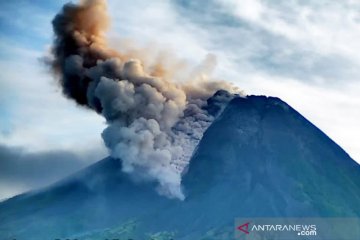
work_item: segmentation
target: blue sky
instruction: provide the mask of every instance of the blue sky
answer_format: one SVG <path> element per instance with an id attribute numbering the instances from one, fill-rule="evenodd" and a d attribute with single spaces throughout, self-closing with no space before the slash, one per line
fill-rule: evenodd
<path id="1" fill-rule="evenodd" d="M 108 0 L 108 7 L 112 22 L 111 28 L 108 34 L 110 43 L 114 48 L 121 49 L 125 40 L 130 40 L 134 45 L 150 48 L 154 51 L 160 51 L 187 61 L 191 64 L 200 64 L 209 53 L 217 57 L 217 67 L 213 74 L 215 78 L 227 80 L 234 83 L 247 93 L 278 96 L 291 105 L 326 133 L 360 163 L 360 95 L 360 2 L 351 0 L 339 1 L 293 1 L 227 0 L 194 1 L 176 0 L 142 0 L 122 1 Z M 48 54 L 52 39 L 51 20 L 66 1 L 35 1 L 16 0 L 0 2 L 0 144 L 8 148 L 20 149 L 27 154 L 36 154 L 52 152 L 65 152 L 77 162 L 72 169 L 67 167 L 63 175 L 106 156 L 107 152 L 102 142 L 101 133 L 105 126 L 104 119 L 90 111 L 77 106 L 71 101 L 64 98 L 47 68 L 40 59 Z M 9 196 L 39 185 L 28 185 L 21 182 L 11 185 L 3 180 L 0 184 L 0 198 Z"/>

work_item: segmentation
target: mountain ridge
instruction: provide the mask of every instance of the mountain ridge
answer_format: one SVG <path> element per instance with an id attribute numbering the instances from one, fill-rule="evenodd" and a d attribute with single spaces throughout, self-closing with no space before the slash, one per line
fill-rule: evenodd
<path id="1" fill-rule="evenodd" d="M 207 130 L 196 149 L 186 172 L 183 177 L 183 185 L 186 197 L 184 201 L 168 199 L 160 196 L 155 192 L 153 183 L 137 183 L 121 170 L 121 162 L 115 159 L 107 158 L 75 174 L 44 189 L 17 196 L 0 204 L 0 236 L 4 238 L 30 236 L 34 239 L 50 235 L 56 237 L 83 236 L 91 236 L 91 232 L 96 229 L 117 229 L 117 237 L 143 238 L 147 234 L 163 233 L 167 236 L 176 236 L 176 239 L 195 239 L 204 236 L 225 236 L 227 240 L 233 233 L 233 221 L 237 217 L 360 217 L 360 166 L 343 150 L 325 134 L 279 98 L 260 96 L 249 96 L 245 98 L 238 97 L 232 100 Z"/>

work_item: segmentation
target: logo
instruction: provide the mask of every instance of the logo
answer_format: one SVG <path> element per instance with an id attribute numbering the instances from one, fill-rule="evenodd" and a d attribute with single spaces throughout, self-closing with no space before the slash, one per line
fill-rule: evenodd
<path id="1" fill-rule="evenodd" d="M 249 226 L 250 222 L 248 222 L 246 223 L 241 225 L 237 227 L 238 230 L 244 232 L 245 234 L 249 234 Z"/>
<path id="2" fill-rule="evenodd" d="M 233 230 L 234 228 L 235 239 L 243 240 L 245 239 L 250 240 L 265 239 L 288 240 L 303 240 L 304 236 L 308 240 L 349 240 L 360 239 L 360 218 L 250 218 L 236 218 Z"/>

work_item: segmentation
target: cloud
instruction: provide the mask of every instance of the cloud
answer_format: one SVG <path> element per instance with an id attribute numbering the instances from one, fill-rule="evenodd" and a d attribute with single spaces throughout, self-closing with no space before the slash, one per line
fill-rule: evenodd
<path id="1" fill-rule="evenodd" d="M 32 153 L 26 149 L 18 147 L 11 147 L 4 145 L 0 145 L 0 199 L 3 199 L 25 191 L 46 186 L 100 159 L 101 156 L 96 152 L 78 153 L 67 151 L 51 151 Z"/>
<path id="2" fill-rule="evenodd" d="M 201 45 L 209 51 L 215 53 L 219 58 L 219 64 L 230 61 L 236 64 L 237 71 L 241 74 L 245 71 L 261 71 L 276 75 L 280 75 L 314 83 L 321 82 L 332 84 L 341 81 L 356 81 L 360 74 L 359 58 L 353 49 L 359 49 L 359 45 L 350 40 L 360 38 L 356 27 L 356 18 L 352 17 L 347 18 L 343 17 L 355 11 L 346 5 L 338 7 L 336 3 L 323 6 L 302 5 L 287 1 L 281 1 L 274 4 L 267 1 L 246 1 L 216 0 L 210 1 L 205 5 L 193 3 L 186 4 L 182 1 L 175 1 L 173 9 L 179 14 L 183 26 L 191 26 L 192 35 L 200 39 Z M 296 33 L 287 33 L 287 29 Z M 255 15 L 250 18 L 247 14 Z"/>
<path id="3" fill-rule="evenodd" d="M 182 1 L 175 1 L 174 9 L 181 18 L 187 18 L 187 25 L 192 25 L 191 29 L 206 29 L 205 38 L 203 33 L 197 37 L 204 39 L 206 44 L 201 45 L 208 51 L 214 53 L 218 59 L 218 68 L 216 73 L 236 83 L 249 94 L 262 94 L 280 97 L 290 104 L 327 134 L 350 154 L 355 160 L 360 161 L 359 137 L 354 132 L 360 132 L 360 127 L 357 123 L 360 119 L 358 112 L 360 99 L 356 89 L 360 89 L 360 60 L 357 53 L 360 49 L 360 41 L 358 17 L 360 8 L 358 3 L 353 1 L 332 2 L 326 4 L 310 2 L 281 1 L 274 4 L 268 1 L 246 1 L 217 0 L 209 2 L 206 6 L 200 4 L 186 4 Z M 193 31 L 193 36 L 197 36 L 197 31 Z"/>
<path id="4" fill-rule="evenodd" d="M 249 5 L 248 1 L 222 0 L 217 0 L 229 13 L 254 25 L 254 27 L 259 27 L 288 39 L 293 42 L 307 48 L 312 48 L 319 53 L 339 53 L 352 57 L 360 58 L 351 50 L 359 48 L 359 43 L 352 41 L 348 42 L 349 40 L 359 38 L 360 34 L 356 30 L 358 27 L 358 14 L 360 10 L 360 3 L 353 0 L 325 2 L 283 1 L 277 2 L 254 0 Z M 256 17 L 249 17 L 246 10 L 248 6 L 256 6 L 256 13 Z"/>

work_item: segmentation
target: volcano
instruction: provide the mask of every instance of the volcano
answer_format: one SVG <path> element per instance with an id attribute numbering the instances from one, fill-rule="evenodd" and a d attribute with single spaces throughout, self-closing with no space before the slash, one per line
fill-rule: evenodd
<path id="1" fill-rule="evenodd" d="M 34 240 L 45 239 L 111 239 L 232 239 L 234 231 L 234 219 L 241 217 L 360 217 L 360 166 L 343 150 L 320 130 L 279 98 L 260 96 L 235 97 L 209 127 L 195 150 L 188 166 L 183 175 L 182 184 L 186 199 L 182 201 L 159 196 L 154 190 L 154 183 L 134 181 L 131 176 L 121 171 L 121 163 L 118 159 L 106 158 L 83 170 L 46 188 L 22 194 L 0 203 L 0 239 Z"/>

